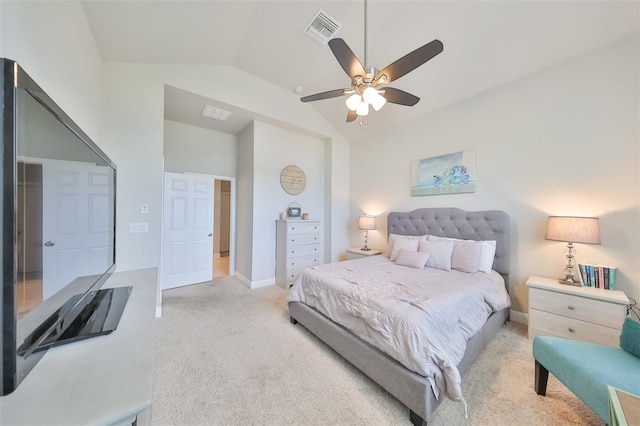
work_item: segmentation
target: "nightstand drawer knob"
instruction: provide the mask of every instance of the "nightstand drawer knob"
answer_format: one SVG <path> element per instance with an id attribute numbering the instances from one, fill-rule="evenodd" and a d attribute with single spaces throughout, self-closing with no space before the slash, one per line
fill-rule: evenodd
<path id="1" fill-rule="evenodd" d="M 572 333 L 575 333 L 575 329 L 571 328 L 569 328 L 568 331 Z"/>
<path id="2" fill-rule="evenodd" d="M 569 310 L 574 310 L 575 309 L 574 306 L 570 305 L 568 307 Z"/>

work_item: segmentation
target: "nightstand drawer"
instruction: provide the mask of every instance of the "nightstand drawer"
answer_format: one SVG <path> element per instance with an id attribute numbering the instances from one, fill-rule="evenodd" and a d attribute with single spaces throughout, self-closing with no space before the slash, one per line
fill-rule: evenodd
<path id="1" fill-rule="evenodd" d="M 542 310 L 555 314 L 588 322 L 620 330 L 626 313 L 624 305 L 567 294 L 531 288 L 529 298 L 529 305 L 531 309 Z"/>
<path id="2" fill-rule="evenodd" d="M 579 320 L 534 309 L 530 309 L 529 316 L 530 324 L 536 324 L 531 329 L 530 334 L 539 335 L 550 335 L 588 342 L 604 344 L 615 347 L 619 347 L 619 341 L 620 329 L 602 326 L 589 322 Z"/>

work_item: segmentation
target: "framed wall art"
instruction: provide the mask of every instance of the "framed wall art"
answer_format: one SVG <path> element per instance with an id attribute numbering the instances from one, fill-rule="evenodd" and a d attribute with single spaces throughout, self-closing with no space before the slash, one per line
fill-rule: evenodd
<path id="1" fill-rule="evenodd" d="M 475 150 L 467 150 L 413 161 L 411 168 L 411 196 L 418 196 L 476 192 L 476 154 Z"/>

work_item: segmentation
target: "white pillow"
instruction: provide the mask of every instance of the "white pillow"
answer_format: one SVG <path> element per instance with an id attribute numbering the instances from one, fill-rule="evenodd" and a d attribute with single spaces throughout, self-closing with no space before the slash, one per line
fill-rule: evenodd
<path id="1" fill-rule="evenodd" d="M 399 254 L 401 250 L 407 250 L 417 252 L 418 250 L 419 241 L 416 239 L 399 239 L 394 242 L 393 249 L 390 259 L 392 261 L 396 261 Z"/>
<path id="2" fill-rule="evenodd" d="M 418 240 L 423 236 L 413 236 L 405 235 L 393 234 L 389 234 L 388 242 L 387 244 L 387 248 L 385 252 L 385 257 L 390 257 L 393 252 L 393 248 L 395 243 L 395 241 L 399 240 L 412 239 Z"/>
<path id="3" fill-rule="evenodd" d="M 427 262 L 427 266 L 430 267 L 440 269 L 447 271 L 451 271 L 451 261 L 454 244 L 454 242 L 445 239 L 431 240 L 424 241 L 420 248 L 420 252 L 428 253 L 430 256 Z"/>
<path id="4" fill-rule="evenodd" d="M 454 245 L 451 262 L 451 268 L 462 272 L 473 273 L 478 273 L 482 254 L 482 242 L 480 241 L 464 240 L 462 241 L 454 241 Z"/>
<path id="5" fill-rule="evenodd" d="M 479 271 L 489 273 L 492 271 L 495 254 L 496 248 L 496 240 L 487 240 L 482 242 L 482 252 L 479 267 Z"/>
<path id="6" fill-rule="evenodd" d="M 404 249 L 402 249 L 398 255 L 396 260 L 396 264 L 404 266 L 407 266 L 418 269 L 424 269 L 429 258 L 430 254 L 423 252 L 412 251 Z"/>
<path id="7" fill-rule="evenodd" d="M 441 237 L 430 235 L 428 239 L 432 241 L 439 240 L 454 241 L 454 246 L 451 263 L 451 268 L 464 272 L 471 273 L 476 273 L 482 269 L 480 269 L 483 250 L 483 241 L 457 239 L 453 238 Z M 491 253 L 491 259 L 493 256 Z M 492 258 L 491 263 L 493 262 Z"/>

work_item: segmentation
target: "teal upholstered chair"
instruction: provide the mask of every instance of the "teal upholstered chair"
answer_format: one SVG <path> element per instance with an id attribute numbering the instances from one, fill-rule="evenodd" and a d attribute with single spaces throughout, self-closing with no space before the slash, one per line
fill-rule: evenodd
<path id="1" fill-rule="evenodd" d="M 626 317 L 620 338 L 620 348 L 548 336 L 536 336 L 533 342 L 533 356 L 535 360 L 535 391 L 540 395 L 544 396 L 546 392 L 548 373 L 550 372 L 607 423 L 609 422 L 609 395 L 607 384 L 636 395 L 640 395 L 640 323 Z"/>

